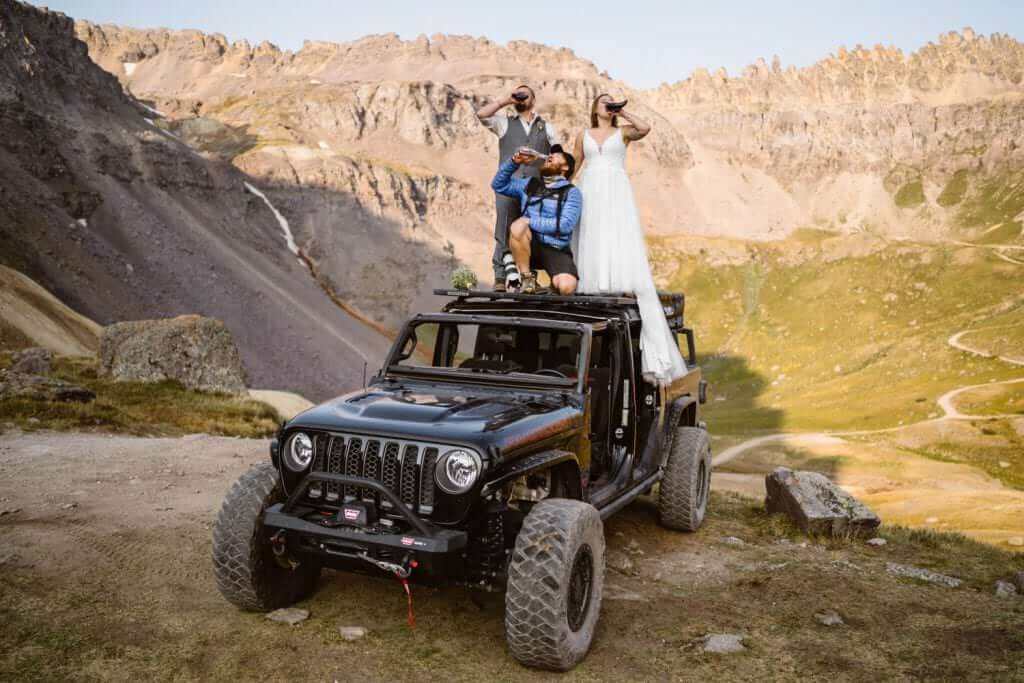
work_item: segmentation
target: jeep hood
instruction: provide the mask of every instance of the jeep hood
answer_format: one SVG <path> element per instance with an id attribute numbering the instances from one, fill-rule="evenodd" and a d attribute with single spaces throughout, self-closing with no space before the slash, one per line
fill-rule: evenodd
<path id="1" fill-rule="evenodd" d="M 569 405 L 559 397 L 541 393 L 504 390 L 453 388 L 432 385 L 425 387 L 406 385 L 394 388 L 377 386 L 333 399 L 299 414 L 288 425 L 289 429 L 298 428 L 328 430 L 475 446 L 483 450 L 508 451 L 558 434 L 580 429 L 584 420 L 579 406 Z"/>

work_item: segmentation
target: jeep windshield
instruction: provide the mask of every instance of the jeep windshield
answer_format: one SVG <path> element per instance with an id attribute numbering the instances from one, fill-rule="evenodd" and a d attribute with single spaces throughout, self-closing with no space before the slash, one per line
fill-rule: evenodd
<path id="1" fill-rule="evenodd" d="M 527 321 L 497 322 L 492 319 L 478 322 L 424 320 L 411 322 L 397 342 L 389 358 L 388 371 L 413 374 L 429 374 L 463 379 L 489 377 L 562 385 L 576 385 L 580 374 L 582 332 L 573 325 L 544 326 L 543 321 L 531 326 Z"/>

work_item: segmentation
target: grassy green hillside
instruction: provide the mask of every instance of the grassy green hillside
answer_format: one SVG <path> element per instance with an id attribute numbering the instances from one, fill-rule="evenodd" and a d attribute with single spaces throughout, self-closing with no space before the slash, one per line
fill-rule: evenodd
<path id="1" fill-rule="evenodd" d="M 947 344 L 948 337 L 964 329 L 980 329 L 963 338 L 969 344 L 998 341 L 998 349 L 1024 348 L 1024 294 L 1021 287 L 1024 269 L 999 259 L 987 249 L 939 245 L 892 244 L 872 252 L 842 238 L 810 239 L 804 234 L 781 244 L 746 245 L 748 257 L 744 263 L 708 268 L 706 254 L 691 256 L 675 250 L 667 239 L 652 245 L 661 272 L 668 271 L 667 258 L 675 268 L 668 287 L 686 292 L 688 321 L 694 326 L 712 387 L 708 416 L 719 433 L 734 434 L 765 430 L 872 429 L 897 426 L 940 416 L 937 397 L 957 387 L 1024 376 L 1024 368 L 958 351 Z M 1001 407 L 1019 411 L 1019 401 L 1009 389 Z"/>
<path id="2" fill-rule="evenodd" d="M 268 437 L 274 433 L 281 418 L 272 407 L 262 402 L 225 394 L 191 391 L 173 381 L 153 382 L 118 382 L 98 375 L 96 359 L 90 357 L 56 357 L 50 376 L 92 390 L 96 395 L 96 399 L 85 403 L 48 401 L 20 398 L 0 399 L 0 433 L 12 426 L 28 431 L 43 429 L 110 432 L 149 436 L 175 436 L 199 432 L 218 435 L 252 438 Z M 11 359 L 8 353 L 0 351 L 0 370 L 9 367 Z"/>

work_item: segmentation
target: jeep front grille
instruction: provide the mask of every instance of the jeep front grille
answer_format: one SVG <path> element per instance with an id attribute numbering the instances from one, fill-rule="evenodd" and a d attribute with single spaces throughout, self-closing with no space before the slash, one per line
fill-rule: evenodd
<path id="1" fill-rule="evenodd" d="M 346 434 L 333 433 L 315 435 L 313 471 L 359 476 L 380 482 L 395 494 L 414 512 L 430 515 L 435 503 L 434 469 L 442 447 L 427 443 L 375 438 Z M 370 490 L 356 486 L 331 483 L 316 483 L 308 489 L 307 497 L 313 501 L 337 504 L 349 500 L 361 499 L 376 502 L 385 510 L 391 506 L 387 499 L 382 500 Z"/>

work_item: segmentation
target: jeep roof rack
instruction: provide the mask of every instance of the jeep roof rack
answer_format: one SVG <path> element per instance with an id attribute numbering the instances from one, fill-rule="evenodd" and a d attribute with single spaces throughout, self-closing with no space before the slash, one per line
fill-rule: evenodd
<path id="1" fill-rule="evenodd" d="M 461 300 L 477 299 L 495 301 L 499 300 L 573 304 L 581 305 L 616 306 L 635 306 L 637 302 L 634 294 L 614 293 L 597 295 L 585 294 L 568 295 L 544 294 L 528 294 L 492 291 L 486 290 L 434 289 L 434 294 L 440 296 L 455 297 Z"/>
<path id="2" fill-rule="evenodd" d="M 628 293 L 558 295 L 554 294 L 527 294 L 481 290 L 435 289 L 434 295 L 452 297 L 456 300 L 445 306 L 446 311 L 454 304 L 461 304 L 473 302 L 526 302 L 588 307 L 637 307 L 637 300 L 634 294 Z M 670 328 L 676 332 L 682 332 L 684 328 L 685 297 L 682 293 L 659 291 L 658 296 Z"/>

